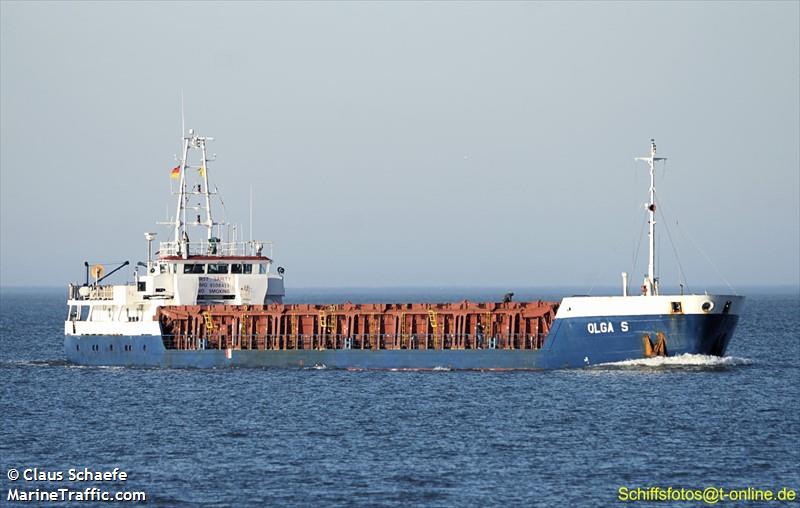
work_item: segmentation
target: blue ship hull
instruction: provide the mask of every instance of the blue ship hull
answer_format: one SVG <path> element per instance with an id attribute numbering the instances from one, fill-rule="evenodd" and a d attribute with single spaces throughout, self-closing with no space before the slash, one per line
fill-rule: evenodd
<path id="1" fill-rule="evenodd" d="M 556 319 L 541 349 L 535 350 L 486 349 L 464 350 L 371 350 L 349 349 L 303 350 L 182 350 L 165 349 L 161 335 L 126 336 L 120 335 L 66 335 L 65 340 L 65 357 L 74 364 L 105 366 L 136 366 L 178 368 L 220 368 L 229 367 L 306 368 L 321 367 L 341 369 L 424 369 L 522 370 L 574 368 L 645 357 L 644 337 L 648 336 L 654 342 L 658 333 L 665 335 L 668 356 L 686 354 L 723 355 L 737 325 L 738 316 L 731 314 L 678 314 L 587 317 Z"/>

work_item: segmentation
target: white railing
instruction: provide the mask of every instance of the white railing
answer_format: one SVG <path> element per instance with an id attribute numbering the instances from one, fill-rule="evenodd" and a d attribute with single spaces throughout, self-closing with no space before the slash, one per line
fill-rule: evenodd
<path id="1" fill-rule="evenodd" d="M 114 300 L 114 290 L 112 285 L 102 286 L 78 286 L 73 284 L 69 284 L 68 289 L 68 299 L 73 300 Z"/>
<path id="2" fill-rule="evenodd" d="M 163 258 L 169 256 L 179 256 L 183 255 L 183 250 L 187 248 L 189 256 L 265 256 L 272 257 L 272 242 L 254 241 L 230 242 L 219 242 L 206 240 L 199 242 L 187 242 L 189 243 L 171 241 L 165 242 L 160 242 L 159 247 L 158 256 Z"/>

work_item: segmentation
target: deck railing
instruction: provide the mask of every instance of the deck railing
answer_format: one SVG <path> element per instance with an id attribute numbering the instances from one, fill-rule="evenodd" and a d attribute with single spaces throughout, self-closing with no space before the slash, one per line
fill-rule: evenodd
<path id="1" fill-rule="evenodd" d="M 312 335 L 304 334 L 282 334 L 278 335 L 266 334 L 215 334 L 194 336 L 190 334 L 170 335 L 162 335 L 166 349 L 191 350 L 216 349 L 267 350 L 289 350 L 364 349 L 397 350 L 404 349 L 441 350 L 490 349 L 524 349 L 533 350 L 542 349 L 547 333 L 537 334 L 499 334 L 492 336 L 486 336 L 479 334 L 400 334 L 359 334 L 347 336 L 339 334 Z"/>
<path id="2" fill-rule="evenodd" d="M 113 285 L 86 285 L 80 286 L 73 284 L 68 284 L 68 300 L 113 300 L 114 294 Z"/>
<path id="3" fill-rule="evenodd" d="M 158 254 L 159 257 L 182 256 L 185 248 L 190 256 L 272 256 L 272 242 L 253 241 L 225 242 L 210 240 L 206 240 L 198 242 L 178 242 L 172 241 L 160 242 Z"/>

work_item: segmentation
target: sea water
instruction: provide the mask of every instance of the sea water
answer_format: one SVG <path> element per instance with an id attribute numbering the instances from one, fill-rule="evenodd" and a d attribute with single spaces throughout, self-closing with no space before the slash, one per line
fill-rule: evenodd
<path id="1" fill-rule="evenodd" d="M 690 356 L 635 360 L 583 369 L 535 372 L 375 371 L 232 369 L 212 370 L 78 367 L 65 363 L 62 332 L 66 311 L 64 291 L 3 289 L 0 293 L 0 468 L 1 506 L 31 504 L 8 501 L 10 489 L 144 491 L 148 506 L 503 506 L 603 506 L 618 503 L 620 488 L 800 489 L 800 297 L 796 294 L 751 294 L 725 358 Z M 291 291 L 290 302 L 481 300 L 496 296 L 480 290 L 389 290 Z M 9 480 L 10 469 L 30 474 L 35 467 L 40 472 L 125 471 L 127 481 L 98 482 Z"/>

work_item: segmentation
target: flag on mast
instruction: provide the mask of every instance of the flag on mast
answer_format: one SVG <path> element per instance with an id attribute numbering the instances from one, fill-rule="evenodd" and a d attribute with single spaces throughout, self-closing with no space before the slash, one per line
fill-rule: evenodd
<path id="1" fill-rule="evenodd" d="M 171 172 L 170 177 L 173 179 L 178 179 L 180 175 L 180 166 L 177 166 L 171 170 Z"/>

